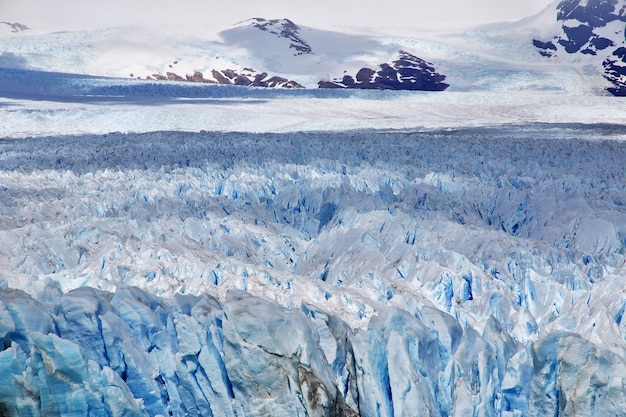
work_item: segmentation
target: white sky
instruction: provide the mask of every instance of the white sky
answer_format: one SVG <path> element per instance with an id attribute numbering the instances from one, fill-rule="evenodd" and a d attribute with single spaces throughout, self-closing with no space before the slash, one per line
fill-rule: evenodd
<path id="1" fill-rule="evenodd" d="M 319 27 L 339 25 L 348 26 L 378 27 L 453 28 L 500 21 L 515 20 L 535 14 L 554 0 L 397 0 L 393 1 L 379 0 L 274 0 L 270 1 L 252 0 L 167 0 L 0 0 L 0 21 L 18 22 L 32 26 L 61 27 L 67 28 L 161 24 L 207 24 L 227 27 L 237 22 L 253 17 L 276 18 L 289 18 L 298 24 Z"/>

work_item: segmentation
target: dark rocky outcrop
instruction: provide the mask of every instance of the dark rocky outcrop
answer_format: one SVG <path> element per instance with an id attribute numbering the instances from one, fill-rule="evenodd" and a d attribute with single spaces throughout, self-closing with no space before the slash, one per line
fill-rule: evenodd
<path id="1" fill-rule="evenodd" d="M 612 55 L 603 61 L 603 66 L 605 70 L 605 77 L 615 85 L 613 87 L 608 88 L 608 91 L 614 95 L 619 96 L 626 96 L 626 47 L 620 47 L 614 51 Z"/>
<path id="2" fill-rule="evenodd" d="M 446 77 L 436 71 L 432 64 L 405 51 L 400 51 L 391 63 L 382 63 L 375 69 L 365 67 L 360 69 L 354 77 L 346 74 L 340 79 L 334 79 L 330 81 L 321 81 L 317 84 L 321 88 L 379 89 L 390 90 L 444 91 L 449 85 L 443 82 Z"/>
<path id="3" fill-rule="evenodd" d="M 28 26 L 20 23 L 14 22 L 16 23 L 12 23 L 5 21 L 0 21 L 0 25 L 5 25 L 10 27 L 11 28 L 11 32 L 16 33 L 31 29 Z"/>
<path id="4" fill-rule="evenodd" d="M 277 76 L 269 76 L 267 72 L 258 73 L 254 70 L 250 68 L 246 68 L 240 72 L 232 69 L 225 69 L 221 70 L 215 69 L 211 70 L 210 74 L 212 78 L 206 78 L 202 72 L 196 71 L 191 75 L 189 74 L 183 77 L 173 72 L 166 72 L 165 74 L 157 73 L 145 78 L 150 79 L 164 81 L 183 81 L 199 83 L 260 87 L 277 88 L 303 88 L 303 86 L 292 80 Z"/>

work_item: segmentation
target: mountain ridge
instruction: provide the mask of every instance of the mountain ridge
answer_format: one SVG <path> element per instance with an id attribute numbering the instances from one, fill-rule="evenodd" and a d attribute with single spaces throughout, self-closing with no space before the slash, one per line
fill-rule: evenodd
<path id="1" fill-rule="evenodd" d="M 549 39 L 534 39 L 533 44 L 538 50 L 539 54 L 546 58 L 579 59 L 592 62 L 602 76 L 613 85 L 606 89 L 613 95 L 626 96 L 626 34 L 624 28 L 626 24 L 626 3 L 622 0 L 562 0 L 556 6 L 556 19 L 560 26 L 560 32 Z"/>
<path id="2" fill-rule="evenodd" d="M 400 50 L 396 57 L 392 58 L 391 63 L 380 64 L 374 69 L 363 67 L 357 72 L 355 76 L 345 75 L 340 79 L 334 79 L 330 81 L 320 81 L 318 84 L 320 88 L 376 89 L 434 91 L 444 91 L 449 85 L 443 82 L 446 76 L 436 72 L 432 64 L 405 51 Z"/>
<path id="3" fill-rule="evenodd" d="M 11 22 L 4 21 L 0 21 L 0 25 L 5 28 L 8 27 L 12 33 L 17 33 L 25 31 L 31 29 L 26 25 L 22 24 L 18 22 L 11 23 Z"/>
<path id="4" fill-rule="evenodd" d="M 625 43 L 626 4 L 620 0 L 563 0 L 547 8 L 536 16 L 511 25 L 492 25 L 463 33 L 422 37 L 335 32 L 302 26 L 287 18 L 269 19 L 258 17 L 239 22 L 216 33 L 215 39 L 197 31 L 192 35 L 175 28 L 158 32 L 127 29 L 73 33 L 54 33 L 23 38 L 12 32 L 5 36 L 4 58 L 12 66 L 25 61 L 29 67 L 55 72 L 70 72 L 117 77 L 277 88 L 322 88 L 442 91 L 451 89 L 458 91 L 501 90 L 505 91 L 554 89 L 586 94 L 626 95 L 626 56 Z M 7 29 L 14 27 L 4 21 Z"/>

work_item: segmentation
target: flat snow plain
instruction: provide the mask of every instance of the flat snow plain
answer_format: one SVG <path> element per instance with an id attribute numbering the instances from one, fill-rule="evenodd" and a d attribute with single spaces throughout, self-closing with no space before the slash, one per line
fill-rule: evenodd
<path id="1" fill-rule="evenodd" d="M 211 294 L 224 303 L 232 321 L 261 311 L 293 317 L 295 311 L 319 311 L 344 321 L 354 332 L 351 348 L 369 360 L 352 388 L 347 367 L 316 375 L 328 386 L 338 386 L 346 406 L 364 415 L 403 415 L 423 404 L 437 415 L 543 415 L 564 406 L 602 416 L 624 407 L 626 340 L 626 263 L 626 103 L 618 98 L 557 93 L 457 92 L 432 93 L 296 91 L 292 92 L 143 83 L 45 73 L 39 83 L 12 87 L 29 72 L 6 70 L 0 78 L 0 279 L 2 287 L 22 290 L 50 307 L 61 297 L 50 288 L 64 292 L 87 286 L 109 291 L 133 286 L 177 304 L 174 294 Z M 268 330 L 287 355 L 316 347 L 322 368 L 333 364 L 343 343 L 317 320 L 315 333 L 299 347 Z M 394 333 L 399 320 L 431 319 L 439 354 L 413 346 L 404 330 Z M 247 412 L 263 406 L 286 415 L 294 411 L 236 384 L 232 402 Z M 263 348 L 268 340 L 251 320 L 237 329 L 242 338 Z M 433 354 L 442 362 L 439 369 L 398 371 L 408 363 L 416 364 Z M 289 308 L 290 313 L 241 299 L 240 290 Z M 131 397 L 148 399 L 150 381 L 140 388 L 130 385 Z M 23 345 L 45 346 L 46 331 Z M 162 398 L 143 411 L 158 415 Z M 386 340 L 384 351 L 371 350 L 378 340 Z M 90 308 L 86 298 L 74 304 L 78 310 Z M 112 360 L 99 365 L 117 372 Z M 238 370 L 224 365 L 234 379 Z M 162 409 L 175 408 L 174 397 Z"/>
<path id="2" fill-rule="evenodd" d="M 194 87 L 163 83 L 157 87 L 154 83 L 121 81 L 121 86 L 107 79 L 79 80 L 83 83 L 95 82 L 96 88 L 64 84 L 62 93 L 51 97 L 43 79 L 40 86 L 13 91 L 14 77 L 2 76 L 0 86 L 8 97 L 0 98 L 0 134 L 5 137 L 17 137 L 51 135 L 97 134 L 110 132 L 187 131 L 279 132 L 356 130 L 365 129 L 437 129 L 531 123 L 626 123 L 626 103 L 611 96 L 577 95 L 565 92 L 519 92 L 499 91 L 447 92 L 443 94 L 424 92 L 346 91 L 312 90 L 287 92 L 269 91 L 251 91 L 241 87 L 216 86 Z M 19 71 L 18 81 L 29 76 L 27 72 Z M 53 79 L 64 76 L 53 74 Z"/>

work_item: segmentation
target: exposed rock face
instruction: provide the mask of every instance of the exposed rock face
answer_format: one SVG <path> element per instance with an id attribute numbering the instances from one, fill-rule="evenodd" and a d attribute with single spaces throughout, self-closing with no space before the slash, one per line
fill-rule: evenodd
<path id="1" fill-rule="evenodd" d="M 614 95 L 626 95 L 626 62 L 625 57 L 626 47 L 624 27 L 626 22 L 626 3 L 622 0 L 563 0 L 557 5 L 556 16 L 557 21 L 561 23 L 562 33 L 547 41 L 536 39 L 532 43 L 538 48 L 541 55 L 549 58 L 558 56 L 573 55 L 599 56 L 598 63 L 606 78 L 616 86 L 608 89 Z"/>
<path id="2" fill-rule="evenodd" d="M 610 57 L 606 58 L 603 62 L 603 66 L 605 70 L 605 77 L 614 84 L 615 87 L 608 88 L 608 91 L 617 96 L 626 96 L 626 47 L 623 46 L 616 49 Z"/>
<path id="3" fill-rule="evenodd" d="M 211 73 L 213 77 L 214 77 L 218 84 L 232 84 L 229 79 L 220 72 L 216 70 L 212 70 Z"/>
<path id="4" fill-rule="evenodd" d="M 182 81 L 228 85 L 277 88 L 304 88 L 300 84 L 292 80 L 277 76 L 269 76 L 267 72 L 258 73 L 254 70 L 250 68 L 244 68 L 241 72 L 231 69 L 227 69 L 219 70 L 215 69 L 211 70 L 210 75 L 205 76 L 202 72 L 196 71 L 191 75 L 187 75 L 183 77 L 173 72 L 166 72 L 165 74 L 157 73 L 151 75 L 146 79 L 177 81 Z"/>
<path id="5" fill-rule="evenodd" d="M 295 55 L 312 54 L 313 52 L 311 46 L 299 35 L 300 27 L 290 20 L 288 19 L 275 19 L 269 20 L 261 18 L 254 18 L 249 20 L 250 25 L 259 29 L 276 35 L 279 37 L 288 39 L 291 42 L 289 47 L 296 51 Z"/>
<path id="6" fill-rule="evenodd" d="M 168 72 L 166 73 L 168 80 L 177 81 L 185 81 L 186 79 L 180 76 L 173 72 Z"/>
<path id="7" fill-rule="evenodd" d="M 0 25 L 5 25 L 10 27 L 11 28 L 11 32 L 16 33 L 24 31 L 30 29 L 29 27 L 23 24 L 15 22 L 16 23 L 12 23 L 4 21 L 0 21 Z"/>
<path id="8" fill-rule="evenodd" d="M 318 85 L 322 88 L 380 89 L 399 90 L 444 91 L 449 85 L 444 83 L 445 75 L 439 74 L 431 64 L 405 51 L 399 51 L 397 57 L 390 64 L 386 63 L 380 64 L 375 70 L 365 67 L 360 69 L 355 76 L 345 75 L 340 79 L 334 79 L 330 81 L 320 81 Z"/>
<path id="9" fill-rule="evenodd" d="M 210 83 L 213 81 L 205 79 L 202 73 L 198 71 L 195 71 L 193 75 L 186 75 L 187 81 L 193 82 L 206 83 Z"/>
<path id="10" fill-rule="evenodd" d="M 225 44 L 237 45 L 240 49 L 249 52 L 242 56 L 229 57 L 235 61 L 223 62 L 217 54 L 211 63 L 204 62 L 197 65 L 187 61 L 183 70 L 177 61 L 170 61 L 161 72 L 149 74 L 147 79 L 275 88 L 305 88 L 296 81 L 262 71 L 258 72 L 250 68 L 251 62 L 263 62 L 270 70 L 299 75 L 303 68 L 315 67 L 310 74 L 305 72 L 308 81 L 313 73 L 334 73 L 337 58 L 342 62 L 351 62 L 353 55 L 365 54 L 369 47 L 380 48 L 375 42 L 367 37 L 355 36 L 340 36 L 336 33 L 330 32 L 318 31 L 317 38 L 324 38 L 328 44 L 346 42 L 347 46 L 339 52 L 327 52 L 322 45 L 316 53 L 302 35 L 302 29 L 289 19 L 272 19 L 254 18 L 237 24 L 235 28 L 221 32 Z M 353 74 L 344 73 L 342 77 L 329 80 L 315 80 L 319 88 L 335 88 L 401 90 L 444 91 L 449 85 L 444 82 L 446 76 L 438 73 L 432 64 L 408 52 L 400 50 L 389 58 L 383 58 L 386 62 L 370 68 L 365 67 L 358 69 L 361 64 L 344 64 L 355 70 Z M 320 59 L 311 56 L 314 52 Z M 331 66 L 325 67 L 326 61 Z"/>
<path id="11" fill-rule="evenodd" d="M 555 56 L 557 49 L 558 44 L 569 54 L 578 53 L 594 55 L 616 45 L 615 41 L 607 36 L 601 29 L 614 22 L 626 22 L 624 14 L 624 5 L 618 0 L 592 0 L 588 1 L 576 0 L 562 0 L 557 7 L 557 21 L 562 22 L 562 34 L 545 43 L 539 40 L 534 40 L 534 45 L 540 49 L 540 53 L 545 56 Z M 623 33 L 621 38 L 617 40 L 619 44 L 623 40 Z"/>

